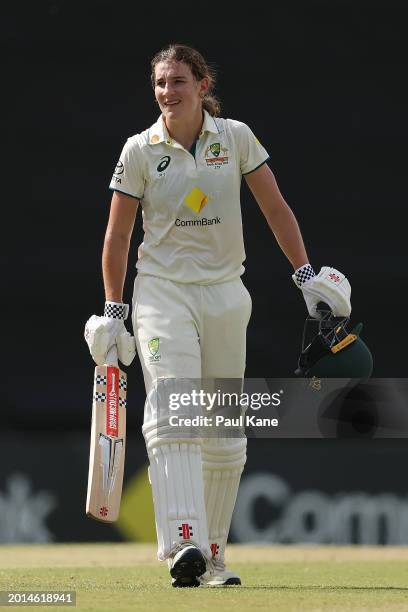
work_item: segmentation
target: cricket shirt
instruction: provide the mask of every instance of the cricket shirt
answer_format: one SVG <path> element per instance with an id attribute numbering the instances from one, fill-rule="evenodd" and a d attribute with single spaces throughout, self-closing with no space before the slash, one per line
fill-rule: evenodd
<path id="1" fill-rule="evenodd" d="M 204 121 L 198 138 L 190 152 L 170 137 L 162 116 L 148 129 L 129 138 L 125 144 L 113 175 L 109 188 L 141 200 L 144 238 L 138 249 L 137 266 L 139 273 L 162 277 L 179 283 L 195 283 L 204 285 L 223 282 L 239 277 L 244 271 L 243 263 L 245 258 L 240 199 L 241 177 L 255 170 L 268 160 L 268 154 L 247 125 L 236 120 L 213 117 L 204 110 Z"/>

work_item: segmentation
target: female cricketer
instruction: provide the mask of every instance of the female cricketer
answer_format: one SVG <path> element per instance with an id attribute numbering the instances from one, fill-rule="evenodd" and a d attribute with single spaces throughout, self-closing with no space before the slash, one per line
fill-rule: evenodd
<path id="1" fill-rule="evenodd" d="M 241 584 L 240 578 L 225 567 L 225 550 L 240 479 L 246 460 L 246 438 L 175 438 L 166 421 L 158 417 L 157 381 L 207 379 L 243 379 L 245 370 L 246 330 L 251 312 L 251 298 L 241 279 L 245 257 L 240 204 L 240 186 L 243 175 L 275 238 L 294 270 L 292 278 L 304 295 L 309 313 L 315 317 L 318 301 L 326 302 L 336 316 L 348 316 L 350 312 L 350 285 L 344 275 L 325 265 L 317 275 L 309 262 L 297 221 L 281 194 L 268 163 L 268 154 L 247 125 L 236 120 L 220 118 L 220 104 L 213 94 L 215 75 L 199 52 L 185 45 L 173 44 L 157 53 L 152 61 L 152 84 L 161 115 L 151 127 L 127 140 L 115 169 L 110 186 L 113 192 L 102 258 L 106 303 L 103 317 L 92 317 L 88 324 L 87 342 L 94 360 L 102 365 L 110 347 L 116 343 L 120 361 L 129 365 L 135 353 L 133 340 L 126 331 L 124 324 L 128 309 L 122 296 L 131 236 L 139 203 L 142 208 L 144 238 L 139 247 L 133 299 L 132 321 L 137 352 L 142 366 L 146 390 L 143 432 L 149 457 L 149 475 L 154 503 L 159 560 L 168 560 L 173 587 Z"/>

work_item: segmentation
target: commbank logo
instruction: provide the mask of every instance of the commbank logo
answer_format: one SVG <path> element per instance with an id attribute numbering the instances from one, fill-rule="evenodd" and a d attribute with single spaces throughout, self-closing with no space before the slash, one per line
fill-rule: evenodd
<path id="1" fill-rule="evenodd" d="M 208 218 L 204 217 L 199 219 L 183 219 L 177 218 L 175 222 L 176 227 L 202 226 L 207 226 L 221 224 L 221 217 L 217 216 L 213 218 Z"/>
<path id="2" fill-rule="evenodd" d="M 186 204 L 191 210 L 197 214 L 200 213 L 209 200 L 208 196 L 197 187 L 194 187 L 187 195 L 184 200 L 184 204 Z"/>

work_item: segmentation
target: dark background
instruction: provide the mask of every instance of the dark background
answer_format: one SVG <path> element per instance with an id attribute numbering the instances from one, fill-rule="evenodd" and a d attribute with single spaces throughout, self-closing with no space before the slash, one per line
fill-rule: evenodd
<path id="1" fill-rule="evenodd" d="M 152 2 L 144 3 L 102 1 L 18 3 L 3 10 L 1 34 L 5 74 L 3 96 L 3 149 L 6 154 L 3 209 L 3 260 L 7 282 L 6 314 L 19 322 L 6 328 L 7 353 L 14 365 L 8 422 L 20 424 L 26 412 L 48 412 L 50 420 L 63 419 L 68 427 L 86 424 L 92 363 L 82 336 L 85 321 L 93 312 L 101 314 L 104 302 L 100 258 L 111 193 L 107 190 L 113 167 L 127 137 L 148 127 L 159 116 L 149 81 L 149 62 L 156 51 L 170 42 L 183 42 L 196 46 L 218 71 L 218 94 L 223 104 L 223 115 L 247 122 L 271 155 L 270 163 L 283 193 L 297 216 L 313 266 L 332 265 L 347 274 L 352 286 L 353 322 L 364 321 L 364 338 L 374 354 L 375 376 L 406 377 L 404 313 L 407 307 L 406 190 L 405 178 L 406 142 L 403 130 L 407 106 L 404 2 L 290 1 L 251 4 L 251 11 L 240 11 L 235 3 L 204 4 Z M 277 245 L 248 189 L 243 185 L 242 202 L 247 258 L 244 280 L 253 297 L 253 314 L 248 333 L 248 376 L 290 376 L 296 366 L 305 311 L 304 300 L 291 281 L 291 267 Z M 126 300 L 131 301 L 137 246 L 142 239 L 139 215 L 129 258 Z M 130 371 L 135 414 L 142 410 L 143 390 L 138 363 Z"/>
<path id="2" fill-rule="evenodd" d="M 2 397 L 2 432 L 6 435 L 20 431 L 16 447 L 37 430 L 89 432 L 93 365 L 83 338 L 84 323 L 92 313 L 101 314 L 104 300 L 100 260 L 111 195 L 108 189 L 112 171 L 126 138 L 147 128 L 159 116 L 150 83 L 150 60 L 157 50 L 171 42 L 182 42 L 198 48 L 218 73 L 217 93 L 222 102 L 223 116 L 246 121 L 268 151 L 279 186 L 298 219 L 313 267 L 332 265 L 347 274 L 352 286 L 352 322 L 364 322 L 363 337 L 374 355 L 375 377 L 406 377 L 407 246 L 406 241 L 406 144 L 407 74 L 405 2 L 320 0 L 256 2 L 240 9 L 236 3 L 65 1 L 3 3 L 0 30 L 3 65 L 2 112 L 3 185 L 1 258 L 3 266 L 3 355 L 7 376 L 6 392 Z M 247 260 L 244 281 L 253 296 L 253 313 L 248 332 L 247 377 L 290 377 L 296 367 L 306 309 L 302 296 L 290 278 L 292 271 L 249 192 L 243 184 L 242 202 Z M 144 399 L 144 387 L 137 359 L 129 370 L 129 428 L 143 445 L 139 432 Z M 125 299 L 131 301 L 137 246 L 142 238 L 139 213 L 130 253 Z M 306 466 L 308 448 L 317 450 L 316 440 L 298 450 Z M 36 451 L 47 461 L 44 449 Z M 291 442 L 292 457 L 297 443 Z"/>

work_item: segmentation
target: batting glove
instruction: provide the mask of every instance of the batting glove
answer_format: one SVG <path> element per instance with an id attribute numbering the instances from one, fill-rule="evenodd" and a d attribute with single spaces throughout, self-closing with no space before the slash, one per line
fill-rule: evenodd
<path id="1" fill-rule="evenodd" d="M 310 315 L 315 318 L 320 318 L 317 309 L 318 302 L 323 302 L 328 305 L 334 316 L 343 317 L 349 317 L 351 312 L 351 305 L 350 301 L 351 291 L 351 287 L 347 278 L 340 272 L 334 268 L 323 266 L 317 276 L 310 264 L 306 264 L 295 271 L 292 277 L 297 287 L 301 289 Z"/>
<path id="2" fill-rule="evenodd" d="M 105 303 L 104 316 L 92 315 L 86 323 L 84 334 L 87 343 L 92 357 L 97 365 L 102 365 L 106 363 L 107 354 L 110 348 L 115 345 L 117 346 L 118 358 L 124 365 L 130 365 L 134 358 L 136 353 L 135 339 L 126 329 L 124 322 L 128 316 L 129 306 L 125 304 L 108 301 Z"/>

